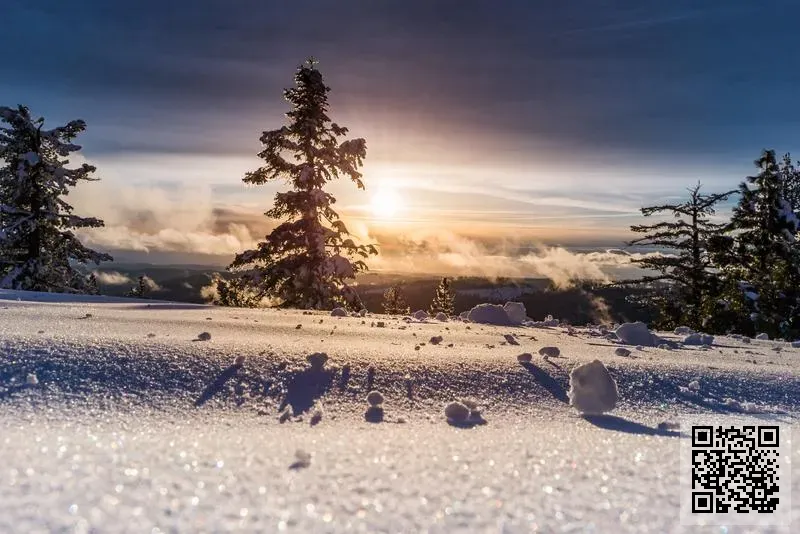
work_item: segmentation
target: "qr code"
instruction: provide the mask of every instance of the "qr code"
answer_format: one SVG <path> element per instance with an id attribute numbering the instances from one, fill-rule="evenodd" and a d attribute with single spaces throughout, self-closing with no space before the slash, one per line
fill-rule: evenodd
<path id="1" fill-rule="evenodd" d="M 692 425 L 691 430 L 691 469 L 692 513 L 774 513 L 780 502 L 781 463 L 780 458 L 780 427 L 776 425 L 760 425 L 736 426 Z"/>

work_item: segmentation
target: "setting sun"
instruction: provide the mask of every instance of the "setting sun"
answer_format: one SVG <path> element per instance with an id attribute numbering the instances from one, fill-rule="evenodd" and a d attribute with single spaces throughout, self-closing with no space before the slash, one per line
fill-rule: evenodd
<path id="1" fill-rule="evenodd" d="M 402 198 L 393 189 L 381 189 L 371 198 L 370 209 L 375 217 L 384 218 L 393 218 L 402 207 Z"/>

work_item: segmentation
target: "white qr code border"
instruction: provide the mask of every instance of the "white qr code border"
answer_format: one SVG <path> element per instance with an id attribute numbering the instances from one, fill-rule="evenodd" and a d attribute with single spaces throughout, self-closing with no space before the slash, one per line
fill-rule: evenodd
<path id="1" fill-rule="evenodd" d="M 685 526 L 736 526 L 789 527 L 791 521 L 792 499 L 791 491 L 792 485 L 791 458 L 792 444 L 791 425 L 779 417 L 763 415 L 715 414 L 685 416 L 680 418 L 681 439 L 680 452 L 680 525 Z M 721 426 L 728 428 L 757 427 L 773 426 L 778 428 L 778 447 L 768 447 L 775 452 L 770 457 L 778 462 L 778 490 L 774 496 L 779 500 L 774 512 L 766 513 L 751 511 L 747 513 L 737 512 L 732 505 L 729 512 L 723 513 L 711 511 L 704 513 L 693 513 L 693 500 L 702 490 L 693 489 L 693 452 L 703 449 L 716 450 L 717 442 L 703 447 L 693 447 L 693 427 L 712 427 L 716 428 Z M 766 447 L 755 447 L 762 450 Z M 704 503 L 694 505 L 700 507 Z"/>

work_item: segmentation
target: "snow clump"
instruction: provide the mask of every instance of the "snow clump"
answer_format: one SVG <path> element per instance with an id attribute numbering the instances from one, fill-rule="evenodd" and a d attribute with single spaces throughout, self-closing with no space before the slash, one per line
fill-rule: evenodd
<path id="1" fill-rule="evenodd" d="M 506 326 L 511 325 L 511 320 L 503 307 L 499 305 L 483 303 L 473 307 L 468 313 L 467 317 L 470 322 Z"/>
<path id="2" fill-rule="evenodd" d="M 443 341 L 443 337 L 441 336 L 432 336 L 429 341 L 431 345 L 437 345 L 439 344 Z"/>
<path id="3" fill-rule="evenodd" d="M 428 313 L 423 310 L 416 310 L 412 315 L 412 317 L 418 321 L 423 321 L 429 318 L 429 317 Z"/>
<path id="4" fill-rule="evenodd" d="M 692 380 L 687 386 L 688 389 L 694 391 L 699 391 L 700 389 L 700 385 L 698 380 Z"/>
<path id="5" fill-rule="evenodd" d="M 454 401 L 447 404 L 444 411 L 445 416 L 449 422 L 460 423 L 466 422 L 470 414 L 470 408 L 461 402 Z"/>
<path id="6" fill-rule="evenodd" d="M 39 381 L 37 375 L 33 373 L 28 373 L 26 379 L 26 385 L 30 386 L 34 386 L 39 384 Z"/>
<path id="7" fill-rule="evenodd" d="M 615 355 L 622 357 L 626 357 L 630 356 L 631 352 L 631 351 L 627 349 L 622 347 L 618 347 L 615 351 Z"/>
<path id="8" fill-rule="evenodd" d="M 319 352 L 317 353 L 313 353 L 307 356 L 307 361 L 310 365 L 311 369 L 315 371 L 321 371 L 329 358 L 326 353 Z"/>
<path id="9" fill-rule="evenodd" d="M 503 308 L 512 324 L 515 325 L 521 325 L 528 320 L 524 304 L 519 302 L 506 302 Z"/>
<path id="10" fill-rule="evenodd" d="M 339 307 L 335 308 L 331 311 L 331 316 L 338 317 L 345 317 L 347 316 L 347 312 L 344 308 Z"/>
<path id="11" fill-rule="evenodd" d="M 618 400 L 618 391 L 616 383 L 603 363 L 597 359 L 593 361 L 576 367 L 570 372 L 570 389 L 568 393 L 570 404 L 583 414 L 600 414 L 613 410 Z"/>
<path id="12" fill-rule="evenodd" d="M 366 398 L 367 401 L 370 406 L 375 406 L 382 405 L 385 400 L 383 394 L 376 390 L 372 390 L 374 391 L 369 392 Z"/>
<path id="13" fill-rule="evenodd" d="M 706 334 L 698 333 L 692 333 L 684 338 L 683 343 L 685 345 L 712 345 L 714 341 L 714 336 Z"/>
<path id="14" fill-rule="evenodd" d="M 531 363 L 532 359 L 532 355 L 529 353 L 522 353 L 517 356 L 517 359 L 519 363 Z M 541 350 L 540 353 L 541 355 Z"/>
<path id="15" fill-rule="evenodd" d="M 674 334 L 677 335 L 683 335 L 685 336 L 694 333 L 692 329 L 690 327 L 686 326 L 680 326 L 676 328 L 675 327 Z"/>
<path id="16" fill-rule="evenodd" d="M 761 333 L 757 335 L 755 339 L 760 340 L 769 340 L 769 335 L 766 333 Z"/>
<path id="17" fill-rule="evenodd" d="M 197 340 L 202 341 L 207 341 L 211 339 L 211 334 L 208 332 L 203 332 L 199 334 L 198 333 Z"/>
<path id="18" fill-rule="evenodd" d="M 448 321 L 448 315 L 442 312 L 438 312 L 435 317 L 436 320 L 441 322 L 445 322 Z"/>
<path id="19" fill-rule="evenodd" d="M 560 348 L 553 346 L 546 346 L 539 349 L 538 354 L 546 358 L 553 357 L 560 357 Z"/>
<path id="20" fill-rule="evenodd" d="M 658 338 L 651 333 L 644 322 L 635 322 L 633 323 L 624 323 L 618 327 L 615 331 L 616 336 L 624 343 L 629 345 L 654 346 L 657 344 Z"/>
<path id="21" fill-rule="evenodd" d="M 246 356 L 244 355 L 237 355 L 235 359 L 233 365 L 237 367 L 241 367 L 245 364 Z"/>

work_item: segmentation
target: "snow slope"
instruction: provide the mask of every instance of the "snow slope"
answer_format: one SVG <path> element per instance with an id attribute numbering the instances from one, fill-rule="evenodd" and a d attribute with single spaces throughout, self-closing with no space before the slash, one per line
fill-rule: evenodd
<path id="1" fill-rule="evenodd" d="M 679 433 L 657 427 L 689 412 L 721 417 L 745 405 L 777 415 L 797 428 L 800 409 L 800 351 L 787 344 L 758 341 L 747 344 L 717 336 L 713 349 L 633 349 L 629 357 L 615 356 L 615 344 L 584 329 L 499 327 L 457 322 L 406 322 L 397 316 L 335 317 L 319 312 L 229 309 L 151 301 L 0 292 L 0 365 L 0 532 L 217 532 L 221 531 L 370 532 L 684 532 L 678 521 Z M 619 385 L 620 403 L 610 416 L 583 419 L 567 405 L 568 373 L 575 365 L 601 358 Z M 470 428 L 449 427 L 442 413 L 444 403 L 466 397 L 478 400 L 488 424 Z M 386 397 L 384 423 L 365 423 L 366 393 L 376 388 Z M 324 372 L 309 372 L 306 355 L 322 351 L 331 356 Z M 559 346 L 562 357 L 545 359 L 536 355 L 542 346 Z M 301 414 L 282 424 L 277 419 L 284 404 Z M 524 351 L 535 355 L 531 364 L 520 365 L 515 357 Z M 310 464 L 297 463 L 297 449 L 311 454 Z M 793 463 L 800 464 L 800 447 L 793 443 Z M 309 424 L 315 410 L 323 417 L 316 425 Z M 241 368 L 231 364 L 242 355 L 246 361 Z M 440 335 L 443 342 L 431 345 L 430 337 Z M 506 334 L 512 334 L 519 345 L 508 344 Z M 797 469 L 791 487 L 800 488 Z M 687 387 L 693 381 L 700 385 L 697 393 Z M 720 532 L 710 527 L 689 532 Z M 31 374 L 39 384 L 25 384 Z"/>

